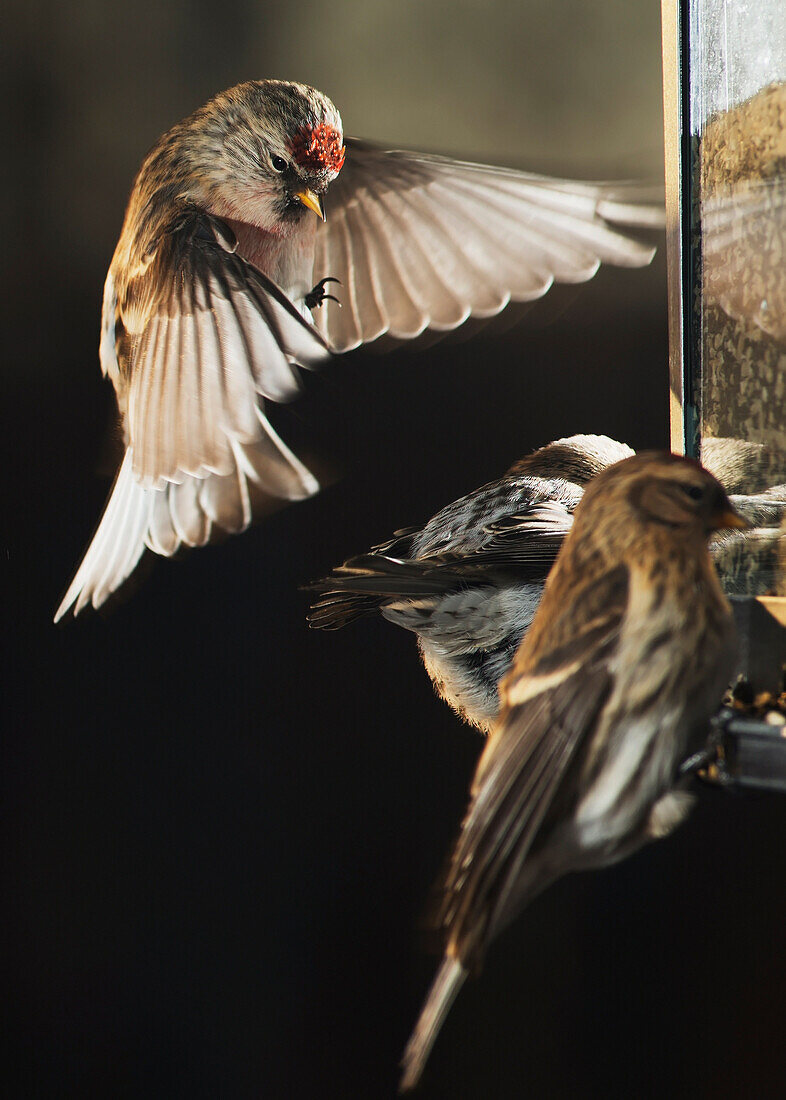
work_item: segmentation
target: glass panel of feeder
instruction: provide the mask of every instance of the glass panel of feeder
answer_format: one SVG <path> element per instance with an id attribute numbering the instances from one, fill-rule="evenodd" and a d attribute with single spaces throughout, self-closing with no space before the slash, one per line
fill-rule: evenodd
<path id="1" fill-rule="evenodd" d="M 786 2 L 782 0 L 691 0 L 689 65 L 691 143 L 694 304 L 691 339 L 698 376 L 691 380 L 691 396 L 698 410 L 698 449 L 704 462 L 718 474 L 731 492 L 752 498 L 743 505 L 755 528 L 751 533 L 727 535 L 727 569 L 735 574 L 739 594 L 786 594 Z"/>

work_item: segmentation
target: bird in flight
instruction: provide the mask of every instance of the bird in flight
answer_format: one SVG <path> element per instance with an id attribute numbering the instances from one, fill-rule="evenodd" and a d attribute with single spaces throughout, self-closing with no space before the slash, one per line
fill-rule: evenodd
<path id="1" fill-rule="evenodd" d="M 423 154 L 385 149 L 344 136 L 340 113 L 325 95 L 303 84 L 263 79 L 244 83 L 219 94 L 163 135 L 144 160 L 134 183 L 120 236 L 105 283 L 100 348 L 101 370 L 114 384 L 125 444 L 124 455 L 97 531 L 55 616 L 100 606 L 129 577 L 146 549 L 168 557 L 184 546 L 202 546 L 218 533 L 243 531 L 271 497 L 295 502 L 319 491 L 319 481 L 274 430 L 265 413 L 265 401 L 289 402 L 299 394 L 299 367 L 315 368 L 331 356 L 388 335 L 399 340 L 454 329 L 470 317 L 491 318 L 511 301 L 526 302 L 543 296 L 554 282 L 578 284 L 591 278 L 602 263 L 626 267 L 645 266 L 655 251 L 618 227 L 658 228 L 663 214 L 639 185 L 577 183 Z"/>

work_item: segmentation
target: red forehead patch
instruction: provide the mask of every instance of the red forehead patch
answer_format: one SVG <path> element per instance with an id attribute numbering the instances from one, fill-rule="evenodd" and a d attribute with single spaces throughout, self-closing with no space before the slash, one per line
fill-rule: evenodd
<path id="1" fill-rule="evenodd" d="M 291 149 L 293 159 L 300 166 L 316 172 L 327 171 L 337 173 L 342 167 L 345 157 L 345 148 L 341 143 L 339 133 L 332 127 L 324 123 L 311 130 L 303 128 L 294 137 Z"/>

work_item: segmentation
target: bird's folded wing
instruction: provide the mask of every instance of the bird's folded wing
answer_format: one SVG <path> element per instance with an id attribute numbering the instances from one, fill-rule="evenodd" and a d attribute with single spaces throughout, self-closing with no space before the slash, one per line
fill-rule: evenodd
<path id="1" fill-rule="evenodd" d="M 322 593 L 309 610 L 308 623 L 314 629 L 337 629 L 378 609 L 383 602 L 394 599 L 424 599 L 438 597 L 472 583 L 493 584 L 505 577 L 511 582 L 510 570 L 515 570 L 516 582 L 544 581 L 558 554 L 565 536 L 572 525 L 572 515 L 555 502 L 548 501 L 520 511 L 482 529 L 483 542 L 470 550 L 448 549 L 441 552 L 432 551 L 420 557 L 395 557 L 396 549 L 412 551 L 412 532 L 374 548 L 371 552 L 351 558 L 325 578 L 307 587 Z M 421 611 L 425 613 L 427 605 L 421 601 Z"/>
<path id="2" fill-rule="evenodd" d="M 189 477 L 230 476 L 237 469 L 237 449 L 265 443 L 269 432 L 263 409 L 264 397 L 279 402 L 291 399 L 300 391 L 296 365 L 313 366 L 329 354 L 321 337 L 301 316 L 275 284 L 234 252 L 235 242 L 230 229 L 217 219 L 195 212 L 185 215 L 136 268 L 136 273 L 117 288 L 118 345 L 119 370 L 125 381 L 126 425 L 135 478 L 143 487 L 160 488 L 167 482 L 181 483 Z M 275 473 L 270 480 L 274 487 L 287 481 Z M 286 448 L 274 451 L 286 463 Z"/>
<path id="3" fill-rule="evenodd" d="M 479 488 L 437 512 L 412 539 L 413 556 L 428 556 L 453 552 L 463 556 L 475 551 L 483 552 L 484 548 L 507 531 L 509 544 L 518 537 L 522 549 L 526 548 L 528 535 L 552 533 L 565 534 L 572 521 L 571 515 L 583 494 L 583 489 L 558 477 L 524 475 L 507 477 Z"/>
<path id="4" fill-rule="evenodd" d="M 440 922 L 462 958 L 466 958 L 477 944 L 481 948 L 486 932 L 513 917 L 509 904 L 523 866 L 541 826 L 560 797 L 560 787 L 578 750 L 591 734 L 614 681 L 609 663 L 618 643 L 627 590 L 625 570 L 617 570 L 599 582 L 609 599 L 597 601 L 602 609 L 561 646 L 544 654 L 521 675 L 515 666 L 501 687 L 502 709 L 497 726 L 479 764 L 473 784 L 472 799 L 444 887 Z"/>
<path id="5" fill-rule="evenodd" d="M 484 529 L 485 537 L 483 544 L 473 552 L 465 555 L 464 561 L 469 568 L 475 563 L 510 565 L 522 568 L 524 577 L 531 571 L 537 574 L 550 569 L 573 523 L 573 514 L 559 501 L 541 501 L 520 509 L 513 513 L 489 523 Z"/>
<path id="6" fill-rule="evenodd" d="M 328 193 L 328 223 L 317 232 L 314 281 L 328 275 L 341 280 L 341 308 L 328 301 L 315 320 L 333 350 L 346 351 L 387 333 L 396 338 L 412 338 L 427 328 L 443 331 L 457 327 L 470 316 L 489 317 L 501 311 L 510 300 L 527 302 L 543 296 L 553 282 L 578 283 L 591 279 L 602 262 L 631 268 L 649 263 L 655 250 L 615 228 L 615 223 L 651 228 L 663 225 L 662 209 L 651 203 L 652 192 L 634 184 L 577 183 L 416 153 L 382 150 L 355 139 L 348 139 L 346 164 Z"/>

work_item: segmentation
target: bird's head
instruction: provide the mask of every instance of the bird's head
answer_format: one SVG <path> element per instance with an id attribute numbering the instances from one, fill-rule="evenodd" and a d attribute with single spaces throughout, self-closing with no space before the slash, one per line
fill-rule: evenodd
<path id="1" fill-rule="evenodd" d="M 206 183 L 209 192 L 203 197 L 212 213 L 254 225 L 270 233 L 288 236 L 307 218 L 317 216 L 324 220 L 323 196 L 343 165 L 345 155 L 341 117 L 332 102 L 316 89 L 296 83 L 273 80 L 246 82 L 218 95 L 188 119 L 196 179 Z"/>
<path id="2" fill-rule="evenodd" d="M 580 509 L 585 513 L 591 508 L 596 521 L 603 512 L 610 518 L 606 528 L 610 541 L 636 541 L 644 526 L 675 530 L 686 536 L 694 536 L 705 540 L 712 532 L 727 528 L 745 529 L 750 526 L 734 509 L 724 489 L 715 477 L 694 460 L 663 452 L 644 452 L 616 463 L 600 473 L 588 485 Z M 576 522 L 581 519 L 577 509 Z"/>
<path id="3" fill-rule="evenodd" d="M 631 448 L 606 436 L 580 434 L 554 441 L 519 460 L 507 471 L 506 476 L 536 476 L 566 479 L 578 484 L 584 484 L 606 467 L 634 454 Z"/>

